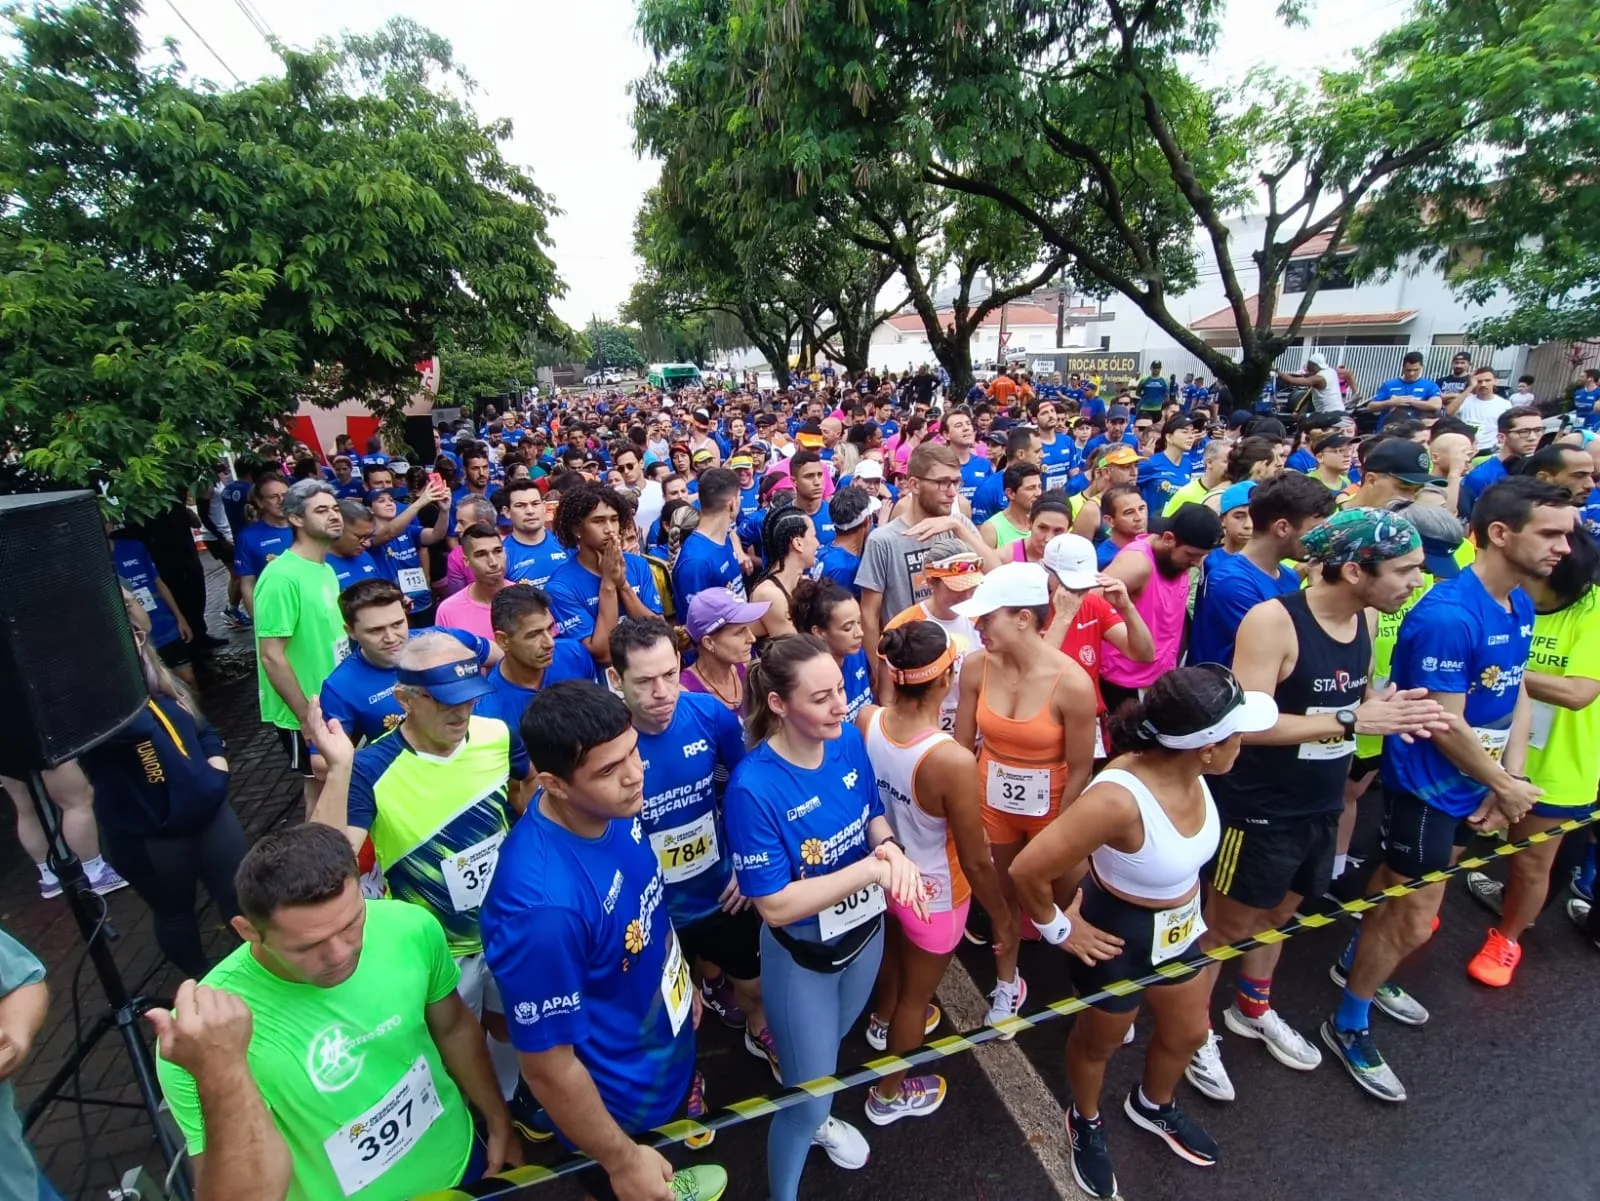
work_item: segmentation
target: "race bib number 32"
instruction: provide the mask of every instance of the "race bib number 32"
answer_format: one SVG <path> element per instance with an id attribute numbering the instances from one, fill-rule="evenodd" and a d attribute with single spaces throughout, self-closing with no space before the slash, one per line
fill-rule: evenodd
<path id="1" fill-rule="evenodd" d="M 381 1101 L 327 1138 L 323 1146 L 346 1197 L 353 1195 L 370 1185 L 411 1150 L 443 1111 L 426 1058 L 419 1057 L 401 1080 Z"/>
<path id="2" fill-rule="evenodd" d="M 1014 768 L 989 760 L 985 799 L 990 807 L 1004 812 L 1026 817 L 1044 817 L 1049 814 L 1051 795 L 1051 769 Z"/>

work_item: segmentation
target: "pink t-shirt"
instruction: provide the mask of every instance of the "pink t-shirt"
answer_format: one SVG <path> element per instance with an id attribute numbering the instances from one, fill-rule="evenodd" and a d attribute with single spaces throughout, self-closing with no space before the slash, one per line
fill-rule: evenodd
<path id="1" fill-rule="evenodd" d="M 1164 578 L 1158 568 L 1146 534 L 1127 544 L 1119 554 L 1140 553 L 1150 560 L 1150 578 L 1134 605 L 1150 630 L 1156 653 L 1155 660 L 1149 664 L 1129 660 L 1108 642 L 1101 649 L 1101 678 L 1123 688 L 1144 688 L 1153 683 L 1159 676 L 1175 667 L 1181 644 L 1190 585 L 1188 571 L 1172 579 Z"/>
<path id="2" fill-rule="evenodd" d="M 466 588 L 472 583 L 472 576 L 465 562 L 463 547 L 459 545 L 450 550 L 447 556 L 444 583 L 445 596 L 452 596 Z"/>
<path id="3" fill-rule="evenodd" d="M 434 621 L 437 626 L 460 630 L 477 635 L 492 643 L 494 639 L 489 604 L 476 601 L 470 588 L 464 588 L 439 603 Z"/>

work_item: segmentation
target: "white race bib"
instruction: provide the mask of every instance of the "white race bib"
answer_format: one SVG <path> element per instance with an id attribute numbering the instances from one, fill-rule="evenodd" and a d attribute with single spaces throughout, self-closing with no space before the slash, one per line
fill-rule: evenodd
<path id="1" fill-rule="evenodd" d="M 829 941 L 861 925 L 887 910 L 886 896 L 880 885 L 874 883 L 855 892 L 818 914 L 819 930 L 822 940 Z"/>
<path id="2" fill-rule="evenodd" d="M 146 612 L 155 612 L 157 605 L 157 599 L 152 590 L 148 588 L 140 587 L 132 590 L 136 600 Z"/>
<path id="3" fill-rule="evenodd" d="M 350 652 L 350 643 L 347 635 L 341 634 L 333 641 L 333 655 L 336 665 L 343 662 Z"/>
<path id="4" fill-rule="evenodd" d="M 1530 699 L 1532 723 L 1529 739 L 1529 746 L 1535 749 L 1544 750 L 1551 733 L 1557 707 L 1549 703 Z"/>
<path id="5" fill-rule="evenodd" d="M 1474 732 L 1486 752 L 1494 762 L 1499 763 L 1508 744 L 1510 735 L 1510 729 L 1492 729 L 1475 727 Z"/>
<path id="6" fill-rule="evenodd" d="M 425 574 L 420 567 L 405 567 L 398 570 L 398 585 L 404 593 L 415 595 L 428 592 L 428 583 Z"/>
<path id="7" fill-rule="evenodd" d="M 505 832 L 498 832 L 488 838 L 440 860 L 440 870 L 447 887 L 453 910 L 458 913 L 478 908 L 482 903 L 496 867 L 500 846 L 505 837 Z"/>
<path id="8" fill-rule="evenodd" d="M 1151 958 L 1152 965 L 1158 965 L 1183 953 L 1207 928 L 1201 915 L 1200 893 L 1198 891 L 1190 900 L 1180 906 L 1155 912 Z"/>
<path id="9" fill-rule="evenodd" d="M 1097 715 L 1095 729 L 1095 746 L 1093 754 L 1093 758 L 1097 761 L 1109 758 L 1104 737 L 1104 721 Z"/>
<path id="10" fill-rule="evenodd" d="M 1051 770 L 1008 767 L 990 759 L 985 797 L 987 805 L 998 810 L 1020 816 L 1037 818 L 1047 816 L 1050 808 Z"/>
<path id="11" fill-rule="evenodd" d="M 692 986 L 688 966 L 679 944 L 675 930 L 670 930 L 671 938 L 663 969 L 661 988 L 673 1034 L 678 1034 L 692 1009 Z"/>
<path id="12" fill-rule="evenodd" d="M 1297 757 L 1300 760 L 1328 761 L 1346 758 L 1354 753 L 1355 743 L 1342 734 L 1328 739 L 1300 744 Z M 1306 706 L 1306 716 L 1330 714 L 1338 712 L 1343 706 Z"/>
<path id="13" fill-rule="evenodd" d="M 700 818 L 673 829 L 650 834 L 649 839 L 657 858 L 664 881 L 671 885 L 697 876 L 720 861 L 714 809 L 708 810 Z"/>
<path id="14" fill-rule="evenodd" d="M 393 1090 L 378 1103 L 324 1140 L 325 1152 L 346 1196 L 353 1195 L 372 1183 L 410 1151 L 443 1111 L 426 1059 L 420 1056 Z"/>

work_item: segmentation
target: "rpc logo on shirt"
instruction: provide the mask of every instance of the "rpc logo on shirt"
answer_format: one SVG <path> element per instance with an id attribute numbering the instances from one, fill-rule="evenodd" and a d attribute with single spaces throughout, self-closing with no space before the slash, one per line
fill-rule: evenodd
<path id="1" fill-rule="evenodd" d="M 709 753 L 710 749 L 709 743 L 702 739 L 688 744 L 683 747 L 683 755 L 685 759 L 692 758 L 701 754 Z"/>

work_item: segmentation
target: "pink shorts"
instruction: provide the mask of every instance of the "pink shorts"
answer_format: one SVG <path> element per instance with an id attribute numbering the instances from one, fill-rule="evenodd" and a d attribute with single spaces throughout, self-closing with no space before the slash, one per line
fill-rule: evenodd
<path id="1" fill-rule="evenodd" d="M 929 914 L 929 920 L 925 922 L 919 919 L 913 911 L 890 900 L 889 905 L 909 941 L 921 950 L 934 955 L 942 955 L 952 953 L 960 943 L 971 904 L 970 896 L 953 909 Z"/>

